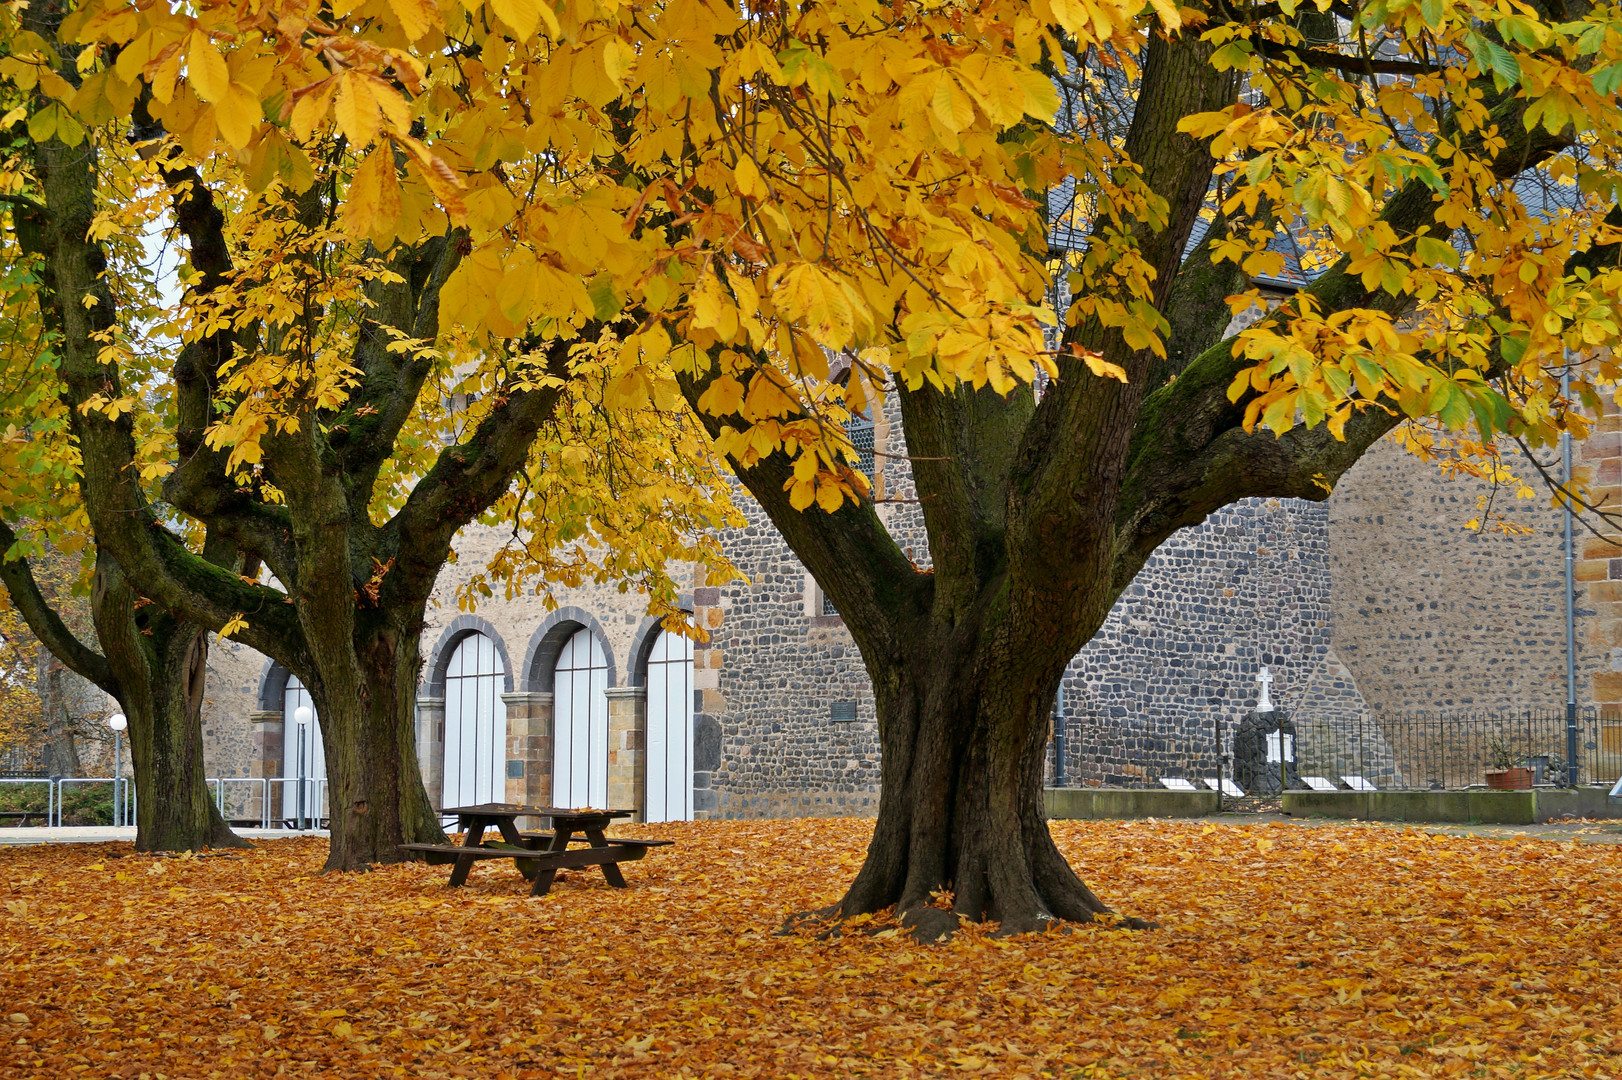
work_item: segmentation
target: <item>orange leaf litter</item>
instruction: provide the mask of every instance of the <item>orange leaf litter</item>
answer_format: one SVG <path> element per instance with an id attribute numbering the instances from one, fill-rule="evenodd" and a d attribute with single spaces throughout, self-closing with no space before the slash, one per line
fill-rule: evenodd
<path id="1" fill-rule="evenodd" d="M 826 940 L 773 936 L 787 913 L 834 901 L 859 864 L 871 823 L 844 819 L 636 826 L 622 832 L 678 841 L 625 868 L 629 890 L 609 890 L 596 870 L 566 872 L 549 897 L 531 899 L 511 862 L 479 863 L 465 889 L 447 889 L 448 868 L 411 864 L 362 875 L 320 875 L 323 840 L 266 841 L 241 858 L 166 859 L 132 855 L 128 845 L 1 848 L 0 1076 L 11 1077 L 716 1077 L 1094 1077 L 1615 1076 L 1622 1072 L 1622 849 L 1607 845 L 1449 837 L 1361 826 L 1054 823 L 1055 835 L 1079 872 L 1123 911 L 1162 921 L 1164 929 L 1138 933 L 1098 929 L 997 941 L 975 926 L 944 946 L 922 946 L 886 930 Z"/>

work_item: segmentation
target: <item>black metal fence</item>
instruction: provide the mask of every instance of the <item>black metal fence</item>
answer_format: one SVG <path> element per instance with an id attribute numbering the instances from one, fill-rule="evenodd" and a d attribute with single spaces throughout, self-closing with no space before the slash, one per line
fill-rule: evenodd
<path id="1" fill-rule="evenodd" d="M 1508 767 L 1529 768 L 1535 784 L 1567 785 L 1574 760 L 1577 785 L 1612 784 L 1622 775 L 1622 710 L 1579 708 L 1575 718 L 1575 756 L 1569 752 L 1572 739 L 1564 706 L 1494 710 L 1457 710 L 1317 715 L 1310 711 L 1294 712 L 1294 756 L 1302 777 L 1321 777 L 1343 788 L 1359 777 L 1382 789 L 1460 789 L 1487 784 L 1487 774 Z M 1202 787 L 1204 779 L 1232 775 L 1232 745 L 1239 717 L 1170 718 L 1073 716 L 1057 736 L 1050 755 L 1049 781 L 1066 786 L 1155 787 L 1165 778 L 1184 778 Z"/>
<path id="2" fill-rule="evenodd" d="M 1574 777 L 1578 786 L 1614 782 L 1622 773 L 1622 714 L 1610 709 L 1579 708 L 1570 720 L 1564 707 L 1507 710 L 1455 710 L 1385 714 L 1373 718 L 1411 788 L 1455 789 L 1484 784 L 1488 773 L 1516 767 L 1532 769 L 1534 784 L 1568 785 Z"/>

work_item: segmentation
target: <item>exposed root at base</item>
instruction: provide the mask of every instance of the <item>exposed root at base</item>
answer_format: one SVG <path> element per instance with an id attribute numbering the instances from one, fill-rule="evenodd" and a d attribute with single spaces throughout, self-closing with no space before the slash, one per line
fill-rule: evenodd
<path id="1" fill-rule="evenodd" d="M 817 941 L 835 940 L 849 933 L 877 934 L 888 927 L 888 921 L 855 923 L 841 914 L 838 904 L 826 908 L 797 912 L 786 917 L 774 936 L 791 936 L 801 933 L 811 933 Z M 1134 917 L 1103 913 L 1088 921 L 1071 921 L 1052 918 L 1041 919 L 1037 925 L 1027 927 L 1007 920 L 990 933 L 992 937 L 1012 937 L 1030 933 L 1074 933 L 1086 927 L 1136 931 L 1161 929 L 1160 923 Z M 932 906 L 920 906 L 902 912 L 898 920 L 900 927 L 920 944 L 939 944 L 950 940 L 964 924 L 964 918 L 954 911 Z"/>
<path id="2" fill-rule="evenodd" d="M 918 907 L 904 912 L 899 922 L 921 944 L 939 943 L 949 940 L 961 926 L 961 918 L 954 912 L 934 907 Z"/>
<path id="3" fill-rule="evenodd" d="M 839 920 L 839 905 L 835 904 L 825 908 L 796 912 L 787 917 L 773 936 L 792 936 L 803 930 L 811 929 L 819 925 Z M 834 932 L 832 928 L 825 928 L 817 937 L 822 938 Z"/>

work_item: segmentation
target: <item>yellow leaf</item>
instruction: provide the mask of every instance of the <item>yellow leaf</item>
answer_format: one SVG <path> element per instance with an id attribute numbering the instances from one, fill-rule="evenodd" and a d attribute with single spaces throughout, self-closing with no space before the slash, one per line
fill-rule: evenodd
<path id="1" fill-rule="evenodd" d="M 816 486 L 814 481 L 791 481 L 789 485 L 790 501 L 791 507 L 799 512 L 808 508 L 816 499 Z"/>
<path id="2" fill-rule="evenodd" d="M 223 56 L 202 31 L 194 30 L 189 37 L 187 53 L 188 79 L 195 93 L 206 102 L 215 103 L 225 99 L 231 85 L 230 74 Z"/>
<path id="3" fill-rule="evenodd" d="M 940 78 L 931 102 L 933 112 L 943 126 L 953 133 L 961 132 L 973 123 L 974 109 L 971 99 L 957 84 L 955 79 L 948 75 Z"/>
<path id="4" fill-rule="evenodd" d="M 1168 31 L 1176 31 L 1182 24 L 1182 18 L 1177 6 L 1172 0 L 1150 0 L 1152 6 L 1159 17 L 1163 27 Z"/>
<path id="5" fill-rule="evenodd" d="M 817 490 L 816 501 L 819 507 L 827 513 L 832 514 L 840 508 L 843 500 L 843 491 L 834 483 L 822 483 Z"/>
<path id="6" fill-rule="evenodd" d="M 741 382 L 729 375 L 722 375 L 713 381 L 700 397 L 698 401 L 699 409 L 709 415 L 719 417 L 731 415 L 736 413 L 743 399 L 745 388 Z"/>
<path id="7" fill-rule="evenodd" d="M 394 168 L 392 147 L 385 142 L 370 153 L 353 177 L 344 206 L 344 226 L 353 236 L 364 237 L 382 230 L 392 236 L 392 226 L 400 214 L 401 196 Z"/>
<path id="8" fill-rule="evenodd" d="M 1107 361 L 1099 354 L 1088 352 L 1081 356 L 1091 372 L 1096 376 L 1101 378 L 1106 377 L 1114 378 L 1124 383 L 1128 382 L 1127 374 L 1124 369 L 1117 365 Z"/>
<path id="9" fill-rule="evenodd" d="M 215 108 L 215 117 L 221 136 L 232 146 L 238 148 L 246 147 L 263 116 L 261 105 L 257 94 L 240 82 L 231 84 L 224 98 Z"/>
<path id="10" fill-rule="evenodd" d="M 498 18 L 516 33 L 518 41 L 527 41 L 534 33 L 540 18 L 540 5 L 538 0 L 491 0 L 491 7 Z"/>
<path id="11" fill-rule="evenodd" d="M 337 78 L 333 77 L 307 87 L 296 99 L 290 115 L 290 124 L 294 137 L 301 141 L 309 139 L 317 126 L 323 122 L 337 86 Z"/>
<path id="12" fill-rule="evenodd" d="M 733 171 L 738 194 L 746 198 L 756 199 L 766 194 L 765 184 L 758 168 L 753 160 L 747 156 L 740 159 Z"/>
<path id="13" fill-rule="evenodd" d="M 402 29 L 409 39 L 415 40 L 423 36 L 441 23 L 438 7 L 429 0 L 390 0 L 390 5 L 400 23 Z"/>
<path id="14" fill-rule="evenodd" d="M 335 118 L 339 128 L 355 149 L 361 149 L 373 142 L 379 130 L 380 114 L 377 102 L 367 77 L 352 71 L 344 73 L 340 80 L 334 104 Z"/>

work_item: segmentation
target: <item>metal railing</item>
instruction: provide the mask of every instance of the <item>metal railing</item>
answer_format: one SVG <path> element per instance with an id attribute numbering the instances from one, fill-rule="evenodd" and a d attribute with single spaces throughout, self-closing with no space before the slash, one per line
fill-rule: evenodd
<path id="1" fill-rule="evenodd" d="M 0 784 L 17 785 L 36 785 L 43 784 L 46 788 L 46 807 L 45 811 L 47 825 L 51 822 L 55 813 L 57 792 L 55 781 L 49 778 L 19 777 L 4 777 L 0 779 Z"/>
<path id="2" fill-rule="evenodd" d="M 113 827 L 134 823 L 136 807 L 135 785 L 133 779 L 126 777 L 116 779 L 112 776 L 100 777 L 60 777 L 50 779 L 56 789 L 56 815 L 52 824 L 60 828 L 62 824 L 65 794 L 70 785 L 103 784 L 111 786 L 113 790 Z"/>
<path id="3" fill-rule="evenodd" d="M 1453 710 L 1389 713 L 1373 718 L 1412 788 L 1455 789 L 1485 784 L 1486 774 L 1507 768 L 1531 768 L 1535 785 L 1569 786 L 1574 771 L 1577 786 L 1613 783 L 1622 775 L 1622 716 L 1608 709 L 1581 708 L 1569 719 L 1564 706 L 1505 710 Z M 1576 752 L 1574 760 L 1569 753 L 1574 743 Z"/>
<path id="4" fill-rule="evenodd" d="M 1294 712 L 1296 764 L 1301 776 L 1321 776 L 1340 785 L 1345 776 L 1361 777 L 1381 788 L 1448 790 L 1484 786 L 1488 774 L 1506 766 L 1530 768 L 1534 785 L 1568 786 L 1574 773 L 1577 786 L 1610 786 L 1622 779 L 1622 710 L 1588 707 L 1577 710 L 1573 729 L 1563 705 L 1540 708 L 1453 710 L 1322 715 Z M 1182 777 L 1197 781 L 1230 771 L 1237 718 L 1086 717 L 1069 716 L 1062 739 L 1055 738 L 1049 752 L 1062 747 L 1065 761 L 1050 760 L 1049 775 L 1069 786 L 1155 787 L 1161 777 Z"/>
<path id="5" fill-rule="evenodd" d="M 217 777 L 204 779 L 211 792 L 211 798 L 222 817 L 233 822 L 253 821 L 261 828 L 319 828 L 328 817 L 326 779 L 306 778 L 304 815 L 301 822 L 297 807 L 297 779 L 273 777 Z M 138 806 L 133 777 L 121 777 L 115 785 L 114 777 L 0 777 L 0 785 L 43 785 L 46 796 L 44 810 L 26 812 L 43 814 L 45 827 L 64 827 L 65 817 L 64 794 L 76 786 L 102 784 L 113 788 L 113 826 L 134 825 Z M 228 790 L 247 786 L 247 796 L 228 796 Z"/>

